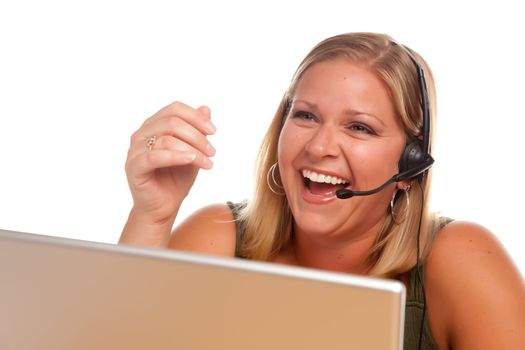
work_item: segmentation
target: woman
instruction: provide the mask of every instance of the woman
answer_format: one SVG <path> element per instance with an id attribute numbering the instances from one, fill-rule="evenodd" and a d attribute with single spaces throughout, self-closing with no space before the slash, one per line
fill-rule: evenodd
<path id="1" fill-rule="evenodd" d="M 126 168 L 134 204 L 121 238 L 122 243 L 172 248 L 224 256 L 234 256 L 328 270 L 398 279 L 406 285 L 408 292 L 405 332 L 405 348 L 442 349 L 525 349 L 525 289 L 522 277 L 494 236 L 483 228 L 470 223 L 456 222 L 429 213 L 427 204 L 430 185 L 429 162 L 422 171 L 384 184 L 400 171 L 400 161 L 408 144 L 428 144 L 430 137 L 424 129 L 425 100 L 428 92 L 430 125 L 435 114 L 433 81 L 429 68 L 420 56 L 384 35 L 368 33 L 353 33 L 328 38 L 316 46 L 302 62 L 281 102 L 265 138 L 258 158 L 257 181 L 253 199 L 249 203 L 211 205 L 193 214 L 172 231 L 174 220 L 200 169 L 210 169 L 215 150 L 206 138 L 215 132 L 208 107 L 202 106 L 196 109 L 179 102 L 169 105 L 147 120 L 132 137 Z M 337 198 L 337 190 L 364 191 L 379 188 L 376 193 L 344 200 Z"/>

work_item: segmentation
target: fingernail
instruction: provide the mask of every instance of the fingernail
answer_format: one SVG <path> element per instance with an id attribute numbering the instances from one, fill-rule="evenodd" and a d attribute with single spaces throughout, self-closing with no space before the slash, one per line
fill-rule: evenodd
<path id="1" fill-rule="evenodd" d="M 213 161 L 209 158 L 208 157 L 204 157 L 203 161 L 204 161 L 205 168 L 207 169 L 211 169 L 213 165 Z"/>
<path id="2" fill-rule="evenodd" d="M 208 156 L 212 156 L 215 155 L 216 151 L 216 149 L 210 144 L 212 143 L 208 143 L 206 146 L 206 153 Z"/>
<path id="3" fill-rule="evenodd" d="M 212 122 L 210 121 L 208 121 L 204 126 L 207 132 L 211 134 L 214 134 L 216 132 L 216 128 Z"/>

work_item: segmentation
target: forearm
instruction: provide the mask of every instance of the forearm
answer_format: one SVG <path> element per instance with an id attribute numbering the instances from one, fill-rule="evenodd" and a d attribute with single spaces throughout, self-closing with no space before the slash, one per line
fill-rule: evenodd
<path id="1" fill-rule="evenodd" d="M 167 247 L 171 234 L 172 227 L 175 220 L 175 216 L 169 221 L 160 223 L 152 222 L 139 214 L 133 209 L 129 213 L 128 219 L 125 225 L 118 243 L 152 247 Z"/>

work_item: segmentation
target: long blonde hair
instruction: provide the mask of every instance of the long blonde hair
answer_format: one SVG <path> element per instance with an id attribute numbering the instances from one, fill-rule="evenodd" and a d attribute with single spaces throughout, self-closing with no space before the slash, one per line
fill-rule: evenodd
<path id="1" fill-rule="evenodd" d="M 289 86 L 280 103 L 269 128 L 264 138 L 256 161 L 255 178 L 255 189 L 253 198 L 241 212 L 240 220 L 244 221 L 245 231 L 240 254 L 249 259 L 266 260 L 288 244 L 293 234 L 293 217 L 285 195 L 278 195 L 271 191 L 267 182 L 267 175 L 272 165 L 277 162 L 277 147 L 279 136 L 297 85 L 306 70 L 316 63 L 337 58 L 344 58 L 363 64 L 377 75 L 388 87 L 396 112 L 404 127 L 408 141 L 422 136 L 422 115 L 418 77 L 414 65 L 406 50 L 410 52 L 423 69 L 425 73 L 430 104 L 431 126 L 432 132 L 436 113 L 434 81 L 428 65 L 417 53 L 401 45 L 394 45 L 394 40 L 387 35 L 371 33 L 348 33 L 326 39 L 313 48 L 300 64 Z M 421 217 L 420 247 L 422 259 L 427 255 L 438 221 L 429 215 L 428 206 L 431 172 L 429 171 L 423 179 L 420 186 L 412 186 L 412 190 L 408 193 L 410 203 L 405 220 L 397 225 L 389 214 L 384 225 L 368 257 L 367 262 L 370 268 L 370 275 L 381 277 L 394 277 L 414 267 L 416 263 L 416 244 Z M 394 210 L 403 212 L 406 201 L 395 201 Z M 421 216 L 422 201 L 421 190 L 425 196 L 423 215 Z M 275 170 L 275 175 L 279 181 L 279 171 Z"/>

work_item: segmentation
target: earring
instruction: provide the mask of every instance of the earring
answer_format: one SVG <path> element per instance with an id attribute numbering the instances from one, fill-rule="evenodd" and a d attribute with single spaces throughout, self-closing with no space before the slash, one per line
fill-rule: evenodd
<path id="1" fill-rule="evenodd" d="M 390 204 L 390 209 L 393 222 L 398 225 L 404 222 L 407 216 L 409 207 L 410 205 L 409 193 L 410 189 L 410 185 L 405 188 L 405 189 L 401 190 L 405 196 L 405 204 L 401 219 L 399 216 L 399 213 L 396 212 L 394 207 L 397 202 L 396 200 L 398 193 L 400 190 L 399 189 L 395 191 L 392 197 Z"/>
<path id="2" fill-rule="evenodd" d="M 272 183 L 273 181 L 274 186 L 282 190 L 283 188 L 282 184 L 278 184 L 275 178 L 275 170 L 278 164 L 277 162 L 272 165 L 268 171 L 267 176 L 267 183 L 270 190 L 275 194 L 280 196 L 285 194 L 284 190 L 280 192 L 277 191 L 273 188 Z M 271 176 L 271 180 L 270 182 L 270 178 Z"/>

